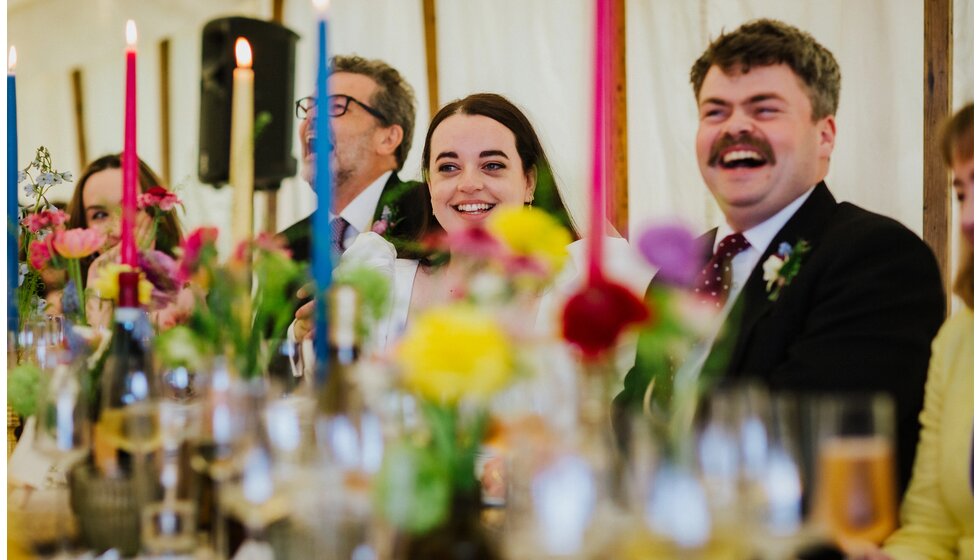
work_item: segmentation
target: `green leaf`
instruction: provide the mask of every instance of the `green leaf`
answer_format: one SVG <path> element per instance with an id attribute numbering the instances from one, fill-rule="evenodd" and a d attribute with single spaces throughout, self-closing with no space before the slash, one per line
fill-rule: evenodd
<path id="1" fill-rule="evenodd" d="M 386 450 L 384 461 L 375 483 L 375 505 L 387 520 L 401 529 L 415 533 L 425 532 L 441 524 L 447 517 L 450 505 L 451 487 L 446 466 L 432 451 L 430 447 L 419 448 L 406 442 L 399 442 Z"/>

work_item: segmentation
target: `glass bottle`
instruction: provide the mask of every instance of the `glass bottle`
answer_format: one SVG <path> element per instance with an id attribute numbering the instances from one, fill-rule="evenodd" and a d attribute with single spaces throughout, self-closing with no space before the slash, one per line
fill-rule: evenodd
<path id="1" fill-rule="evenodd" d="M 139 306 L 138 297 L 139 272 L 124 272 L 119 274 L 119 301 L 114 313 L 112 340 L 101 378 L 100 387 L 101 394 L 99 412 L 93 439 L 95 464 L 104 475 L 129 474 L 137 464 L 161 447 L 161 435 L 158 410 L 159 385 L 153 371 L 150 344 L 152 329 L 145 311 Z"/>

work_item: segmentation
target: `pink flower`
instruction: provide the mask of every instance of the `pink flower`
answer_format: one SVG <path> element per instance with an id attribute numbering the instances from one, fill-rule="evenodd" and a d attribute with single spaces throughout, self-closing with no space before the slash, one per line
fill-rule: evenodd
<path id="1" fill-rule="evenodd" d="M 481 259 L 492 259 L 502 257 L 505 253 L 505 249 L 498 239 L 481 227 L 473 227 L 459 230 L 448 234 L 448 244 L 452 252 L 456 254 L 462 254 Z"/>
<path id="2" fill-rule="evenodd" d="M 30 243 L 28 254 L 28 259 L 31 266 L 36 270 L 41 271 L 48 265 L 52 257 L 51 249 L 46 240 L 35 240 Z"/>
<path id="3" fill-rule="evenodd" d="M 387 220 L 382 219 L 375 222 L 372 226 L 371 231 L 380 235 L 384 235 L 388 228 L 389 224 Z"/>
<path id="4" fill-rule="evenodd" d="M 42 230 L 52 227 L 56 228 L 67 222 L 69 216 L 58 208 L 53 210 L 45 210 L 27 215 L 21 222 L 30 232 L 36 234 Z"/>
<path id="5" fill-rule="evenodd" d="M 254 240 L 255 246 L 261 251 L 272 253 L 279 253 L 287 258 L 291 258 L 291 253 L 287 247 L 287 243 L 284 237 L 280 235 L 275 235 L 268 232 L 261 232 Z"/>
<path id="6" fill-rule="evenodd" d="M 172 210 L 177 205 L 183 203 L 177 195 L 160 186 L 154 186 L 138 196 L 138 208 L 144 209 L 153 207 L 165 212 Z"/>
<path id="7" fill-rule="evenodd" d="M 88 256 L 102 248 L 106 238 L 105 234 L 93 228 L 74 228 L 55 232 L 52 243 L 56 252 L 63 257 L 71 259 L 79 259 Z"/>
<path id="8" fill-rule="evenodd" d="M 213 227 L 200 227 L 191 232 L 185 239 L 181 245 L 180 278 L 186 280 L 192 276 L 200 265 L 200 261 L 203 251 L 209 248 L 216 251 L 214 246 L 216 242 L 218 234 L 218 229 Z"/>

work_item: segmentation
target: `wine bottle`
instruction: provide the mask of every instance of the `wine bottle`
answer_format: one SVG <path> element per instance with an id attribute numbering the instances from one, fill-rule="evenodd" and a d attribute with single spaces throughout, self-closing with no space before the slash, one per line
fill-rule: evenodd
<path id="1" fill-rule="evenodd" d="M 101 396 L 97 423 L 93 435 L 95 464 L 102 472 L 109 476 L 128 471 L 162 446 L 158 407 L 159 385 L 153 371 L 150 347 L 152 328 L 145 312 L 139 305 L 138 296 L 139 272 L 124 272 L 119 274 L 119 301 L 115 310 L 111 345 L 102 373 L 100 385 Z"/>

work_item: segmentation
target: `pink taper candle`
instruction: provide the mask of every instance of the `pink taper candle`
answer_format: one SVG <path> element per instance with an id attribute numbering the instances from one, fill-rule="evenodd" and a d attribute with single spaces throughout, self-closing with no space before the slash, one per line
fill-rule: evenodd
<path id="1" fill-rule="evenodd" d="M 609 0 L 596 0 L 595 82 L 594 83 L 593 160 L 589 234 L 588 239 L 588 259 L 589 281 L 593 282 L 602 277 L 602 242 L 605 219 L 605 197 L 608 178 L 608 163 L 609 129 L 608 125 L 610 92 L 610 55 L 612 39 L 610 21 L 611 8 Z"/>
<path id="2" fill-rule="evenodd" d="M 128 19 L 126 26 L 127 47 L 126 52 L 125 103 L 124 146 L 122 157 L 123 179 L 121 232 L 121 264 L 135 267 L 137 263 L 137 251 L 134 231 L 137 205 L 138 159 L 136 145 L 136 47 L 137 35 L 135 22 Z"/>

